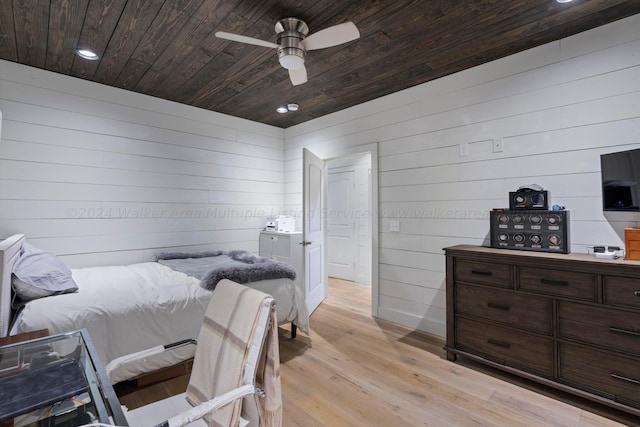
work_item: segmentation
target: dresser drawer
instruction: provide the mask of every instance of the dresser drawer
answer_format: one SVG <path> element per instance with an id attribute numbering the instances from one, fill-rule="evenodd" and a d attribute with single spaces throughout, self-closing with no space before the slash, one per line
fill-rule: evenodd
<path id="1" fill-rule="evenodd" d="M 520 289 L 550 295 L 570 297 L 593 301 L 597 301 L 597 282 L 596 275 L 569 271 L 553 270 L 541 268 L 520 267 L 518 272 L 519 284 Z"/>
<path id="2" fill-rule="evenodd" d="M 457 283 L 455 287 L 456 313 L 462 313 L 480 317 L 551 335 L 553 330 L 552 321 L 552 299 L 533 296 L 513 291 L 489 288 Z"/>
<path id="3" fill-rule="evenodd" d="M 505 288 L 512 288 L 511 273 L 511 266 L 506 264 L 490 263 L 484 263 L 455 259 L 454 276 L 455 280 L 488 285 Z"/>
<path id="4" fill-rule="evenodd" d="M 561 380 L 584 389 L 593 393 L 604 395 L 622 403 L 628 404 L 640 408 L 640 361 L 601 351 L 563 343 L 559 349 L 559 362 L 560 366 L 559 375 Z"/>
<path id="5" fill-rule="evenodd" d="M 614 276 L 606 276 L 603 278 L 604 286 L 604 303 L 626 306 L 634 308 L 640 308 L 640 279 L 636 278 L 630 278 Z"/>
<path id="6" fill-rule="evenodd" d="M 461 318 L 457 318 L 455 327 L 456 341 L 456 348 L 485 357 L 494 361 L 549 377 L 553 375 L 553 344 L 552 340 L 505 328 Z"/>
<path id="7" fill-rule="evenodd" d="M 640 313 L 636 313 L 563 301 L 558 301 L 559 336 L 563 338 L 572 339 L 601 346 L 605 348 L 627 352 L 640 356 Z"/>

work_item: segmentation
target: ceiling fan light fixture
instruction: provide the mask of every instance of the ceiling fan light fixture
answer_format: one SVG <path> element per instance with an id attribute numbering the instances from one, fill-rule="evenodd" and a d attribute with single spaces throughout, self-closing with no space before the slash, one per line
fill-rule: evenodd
<path id="1" fill-rule="evenodd" d="M 293 87 L 307 82 L 307 70 L 305 66 L 305 59 L 307 50 L 316 50 L 335 46 L 352 41 L 360 37 L 360 33 L 354 23 L 350 21 L 328 27 L 312 34 L 308 38 L 309 28 L 305 22 L 297 18 L 291 17 L 279 20 L 274 27 L 277 35 L 277 43 L 272 43 L 264 40 L 242 35 L 220 31 L 215 33 L 215 37 L 263 47 L 276 48 L 280 66 L 287 70 Z"/>
<path id="2" fill-rule="evenodd" d="M 78 49 L 76 52 L 79 57 L 89 60 L 97 60 L 99 57 L 96 53 L 88 49 Z"/>
<path id="3" fill-rule="evenodd" d="M 282 67 L 286 69 L 298 69 L 304 66 L 304 58 L 298 55 L 294 54 L 283 54 L 279 56 L 279 61 Z"/>

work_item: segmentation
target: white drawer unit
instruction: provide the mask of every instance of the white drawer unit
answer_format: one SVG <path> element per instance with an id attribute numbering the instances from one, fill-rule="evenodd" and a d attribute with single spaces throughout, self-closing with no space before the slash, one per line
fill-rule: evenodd
<path id="1" fill-rule="evenodd" d="M 259 255 L 271 259 L 284 262 L 292 266 L 296 271 L 296 283 L 300 289 L 305 289 L 302 285 L 304 281 L 303 257 L 302 232 L 287 232 L 261 231 L 259 241 Z"/>

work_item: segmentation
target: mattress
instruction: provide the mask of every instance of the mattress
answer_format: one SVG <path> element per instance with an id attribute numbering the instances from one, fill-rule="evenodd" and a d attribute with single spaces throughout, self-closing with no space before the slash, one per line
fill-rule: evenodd
<path id="1" fill-rule="evenodd" d="M 113 359 L 153 347 L 190 338 L 196 338 L 212 293 L 199 286 L 200 280 L 155 262 L 148 262 L 123 266 L 91 267 L 71 270 L 79 292 L 38 299 L 27 303 L 16 319 L 11 334 L 47 328 L 51 334 L 86 328 L 90 335 L 103 365 L 109 364 Z M 278 322 L 283 323 L 292 321 L 303 331 L 308 332 L 308 317 L 302 296 L 292 280 L 286 279 L 272 279 L 246 284 L 273 296 L 276 302 Z M 171 350 L 150 359 L 123 366 L 111 373 L 111 382 L 115 383 L 192 358 L 196 347 L 189 345 Z"/>

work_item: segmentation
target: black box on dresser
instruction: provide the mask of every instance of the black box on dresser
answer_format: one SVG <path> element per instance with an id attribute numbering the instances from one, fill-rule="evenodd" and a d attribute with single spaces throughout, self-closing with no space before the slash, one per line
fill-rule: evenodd
<path id="1" fill-rule="evenodd" d="M 490 212 L 490 241 L 493 248 L 562 253 L 570 253 L 570 242 L 569 211 L 563 210 L 554 211 L 538 210 L 517 210 L 494 210 Z"/>
<path id="2" fill-rule="evenodd" d="M 535 191 L 534 189 L 530 191 L 521 191 L 509 192 L 509 205 L 510 209 L 537 209 L 548 210 L 548 192 L 544 190 Z"/>

